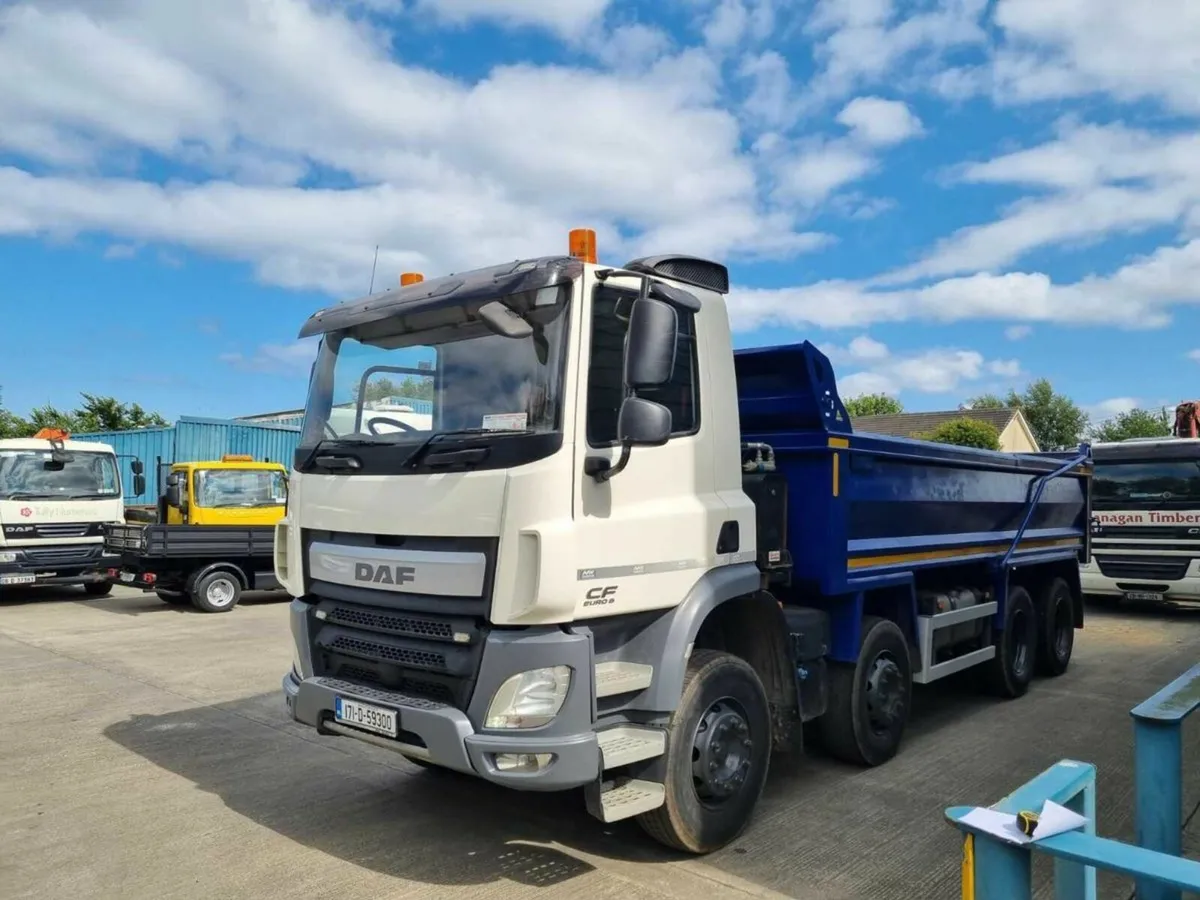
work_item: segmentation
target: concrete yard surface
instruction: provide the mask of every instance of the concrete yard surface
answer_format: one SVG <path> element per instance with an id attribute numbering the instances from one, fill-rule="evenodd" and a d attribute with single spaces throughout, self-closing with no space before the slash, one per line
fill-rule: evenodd
<path id="1" fill-rule="evenodd" d="M 1099 828 L 1103 835 L 1132 840 L 1132 706 L 1188 668 L 1200 657 L 1200 613 L 1154 609 L 1091 609 L 1070 671 L 1060 679 L 1038 680 L 1025 698 L 1007 703 L 978 695 L 969 680 L 919 689 L 912 728 L 898 758 L 875 770 L 856 769 L 819 757 L 777 758 L 755 822 L 736 844 L 701 860 L 670 853 L 650 841 L 633 822 L 606 826 L 586 815 L 581 794 L 516 794 L 461 776 L 424 771 L 395 755 L 348 739 L 322 737 L 287 720 L 278 683 L 291 663 L 286 600 L 255 594 L 230 613 L 207 615 L 163 603 L 153 595 L 119 588 L 109 599 L 89 600 L 71 590 L 11 592 L 0 599 L 0 670 L 8 701 L 0 706 L 0 898 L 63 898 L 346 898 L 698 898 L 794 897 L 803 900 L 878 900 L 957 897 L 960 841 L 941 813 L 949 804 L 990 804 L 1061 757 L 1088 760 L 1099 766 Z M 1200 796 L 1200 767 L 1192 764 L 1185 792 L 1189 813 Z M 1127 898 L 1129 885 L 1101 877 L 1102 898 Z M 1195 729 L 1185 731 L 1185 754 L 1200 753 Z M 1041 896 L 1050 895 L 1043 865 Z"/>

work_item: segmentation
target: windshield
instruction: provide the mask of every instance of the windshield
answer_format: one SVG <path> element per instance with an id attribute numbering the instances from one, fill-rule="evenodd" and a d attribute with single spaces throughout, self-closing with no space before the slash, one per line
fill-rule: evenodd
<path id="1" fill-rule="evenodd" d="M 65 462 L 54 462 L 50 450 L 0 450 L 0 499 L 85 499 L 115 497 L 121 496 L 115 457 L 107 453 L 70 451 L 71 459 Z"/>
<path id="2" fill-rule="evenodd" d="M 1095 468 L 1093 483 L 1093 508 L 1138 508 L 1200 505 L 1200 460 L 1148 460 L 1104 464 L 1099 462 Z"/>
<path id="3" fill-rule="evenodd" d="M 322 440 L 415 445 L 440 432 L 545 433 L 561 431 L 566 326 L 571 284 L 511 295 L 495 300 L 401 316 L 324 337 L 314 368 L 301 445 L 313 445 Z M 485 305 L 502 311 L 510 320 L 488 326 L 479 308 Z"/>
<path id="4" fill-rule="evenodd" d="M 283 505 L 286 500 L 286 479 L 283 472 L 276 470 L 199 469 L 195 474 L 195 504 L 204 508 L 245 508 Z"/>

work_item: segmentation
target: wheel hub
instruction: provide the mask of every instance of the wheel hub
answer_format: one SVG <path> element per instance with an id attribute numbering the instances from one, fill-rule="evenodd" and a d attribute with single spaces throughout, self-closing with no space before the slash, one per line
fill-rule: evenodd
<path id="1" fill-rule="evenodd" d="M 208 585 L 206 592 L 207 598 L 214 606 L 223 606 L 228 604 L 233 600 L 234 594 L 234 586 L 229 582 L 223 579 L 214 581 Z"/>
<path id="2" fill-rule="evenodd" d="M 723 801 L 737 793 L 745 783 L 750 769 L 753 747 L 749 726 L 744 713 L 734 701 L 725 699 L 711 705 L 699 722 L 693 742 L 693 779 L 698 795 L 704 800 Z"/>
<path id="3" fill-rule="evenodd" d="M 900 668 L 895 661 L 887 657 L 882 656 L 875 659 L 867 675 L 866 692 L 867 715 L 872 729 L 878 733 L 890 730 L 903 714 L 904 705 L 903 678 Z"/>

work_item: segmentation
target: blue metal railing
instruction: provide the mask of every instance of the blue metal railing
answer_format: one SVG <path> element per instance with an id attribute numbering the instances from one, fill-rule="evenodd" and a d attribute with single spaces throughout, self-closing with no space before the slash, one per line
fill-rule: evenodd
<path id="1" fill-rule="evenodd" d="M 1000 564 L 1001 569 L 1007 568 L 1030 523 L 1047 484 L 1052 480 L 1080 467 L 1091 459 L 1091 443 L 1083 442 L 1079 446 L 1077 455 L 1069 459 L 1057 468 L 1035 479 L 1030 486 L 1029 497 L 1023 518 L 1011 543 Z M 1089 526 L 1085 521 L 1085 529 Z M 1087 537 L 1085 530 L 1085 543 Z"/>
<path id="2" fill-rule="evenodd" d="M 1137 900 L 1180 900 L 1182 891 L 1200 892 L 1200 862 L 1181 858 L 1182 832 L 1182 722 L 1200 706 L 1200 668 L 1199 664 L 1132 710 L 1135 736 L 1135 825 L 1137 846 L 1095 836 L 1096 768 L 1091 764 L 1066 759 L 1049 768 L 991 808 L 1014 815 L 1023 810 L 1040 811 L 1047 799 L 1071 809 L 1087 819 L 1082 829 L 1018 845 L 976 829 L 962 821 L 973 807 L 954 807 L 946 810 L 946 818 L 964 832 L 962 897 L 966 900 L 1032 900 L 1032 853 L 1041 853 L 1055 859 L 1055 900 L 1096 900 L 1096 870 L 1111 871 L 1134 879 Z"/>

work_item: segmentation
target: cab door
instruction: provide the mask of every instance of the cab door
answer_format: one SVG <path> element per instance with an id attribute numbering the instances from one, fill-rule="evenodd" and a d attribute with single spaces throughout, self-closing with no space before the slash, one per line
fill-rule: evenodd
<path id="1" fill-rule="evenodd" d="M 576 617 L 587 618 L 676 605 L 711 565 L 715 552 L 715 536 L 727 508 L 714 490 L 713 464 L 705 429 L 711 428 L 702 412 L 703 361 L 697 352 L 696 315 L 680 310 L 674 373 L 668 385 L 638 394 L 665 405 L 672 412 L 672 434 L 665 446 L 632 448 L 627 466 L 609 480 L 599 481 L 584 472 L 601 459 L 616 467 L 622 452 L 617 439 L 617 418 L 623 398 L 623 356 L 630 312 L 638 286 L 636 279 L 613 278 L 590 288 L 581 338 L 575 449 Z"/>

